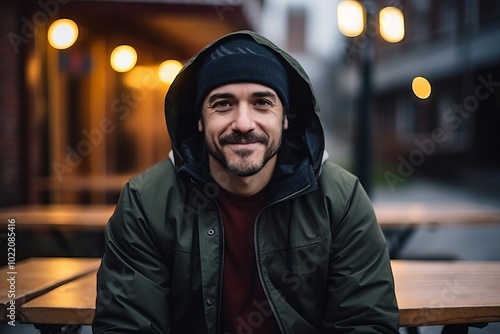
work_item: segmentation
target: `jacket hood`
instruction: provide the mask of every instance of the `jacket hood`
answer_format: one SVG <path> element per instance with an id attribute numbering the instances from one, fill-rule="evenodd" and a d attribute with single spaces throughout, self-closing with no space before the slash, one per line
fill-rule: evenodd
<path id="1" fill-rule="evenodd" d="M 206 153 L 203 141 L 203 134 L 199 133 L 197 125 L 200 113 L 196 106 L 197 76 L 205 58 L 221 43 L 236 37 L 243 37 L 252 39 L 262 45 L 266 46 L 278 54 L 287 72 L 289 81 L 289 92 L 288 129 L 284 132 L 282 146 L 278 154 L 278 168 L 275 174 L 279 177 L 293 174 L 306 167 L 311 168 L 317 178 L 320 172 L 325 143 L 319 107 L 310 80 L 301 65 L 291 56 L 279 48 L 266 38 L 252 31 L 239 31 L 224 36 L 206 46 L 186 63 L 168 90 L 165 100 L 165 117 L 175 159 L 175 166 L 178 172 L 187 172 L 192 177 L 205 179 L 208 168 L 206 168 Z"/>

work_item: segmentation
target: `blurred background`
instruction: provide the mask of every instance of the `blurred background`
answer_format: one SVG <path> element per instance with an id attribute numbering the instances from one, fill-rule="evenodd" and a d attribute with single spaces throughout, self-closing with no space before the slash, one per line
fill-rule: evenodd
<path id="1" fill-rule="evenodd" d="M 122 0 L 4 0 L 0 5 L 0 211 L 18 212 L 48 208 L 79 208 L 90 215 L 96 209 L 110 214 L 123 185 L 130 177 L 167 156 L 170 148 L 164 117 L 163 99 L 180 66 L 209 42 L 232 31 L 248 29 L 261 33 L 295 57 L 304 66 L 312 81 L 321 107 L 330 158 L 358 176 L 375 204 L 387 207 L 413 203 L 435 205 L 476 205 L 500 209 L 500 2 L 493 0 L 387 0 L 357 1 L 315 0 Z M 500 225 L 431 226 L 418 229 L 398 253 L 398 257 L 500 260 Z M 102 231 L 56 231 L 48 229 L 27 229 L 18 234 L 18 259 L 30 256 L 100 256 L 102 252 Z"/>
<path id="2" fill-rule="evenodd" d="M 395 193 L 422 178 L 454 186 L 459 184 L 486 195 L 498 195 L 500 187 L 500 132 L 496 129 L 500 121 L 500 2 L 491 0 L 413 1 L 365 1 L 364 29 L 355 12 L 337 13 L 338 1 L 250 0 L 162 1 L 21 0 L 1 2 L 1 86 L 0 113 L 1 159 L 0 190 L 2 207 L 23 204 L 115 204 L 119 190 L 128 178 L 167 156 L 170 147 L 163 114 L 163 99 L 177 68 L 210 41 L 232 31 L 250 29 L 262 33 L 299 60 L 311 77 L 322 109 L 329 153 L 333 160 L 359 175 L 370 194 L 376 194 L 378 189 Z M 119 46 L 127 46 L 136 54 L 129 67 L 114 69 L 110 55 Z M 401 17 L 380 11 L 389 5 L 400 10 Z M 341 32 L 355 36 L 357 27 L 363 29 L 357 37 L 345 37 Z M 412 88 L 414 78 L 418 78 L 422 87 Z M 67 19 L 73 26 L 56 27 Z M 380 36 L 384 29 L 397 37 Z M 165 61 L 171 61 L 162 70 L 158 67 Z M 50 40 L 59 37 L 62 45 Z"/>

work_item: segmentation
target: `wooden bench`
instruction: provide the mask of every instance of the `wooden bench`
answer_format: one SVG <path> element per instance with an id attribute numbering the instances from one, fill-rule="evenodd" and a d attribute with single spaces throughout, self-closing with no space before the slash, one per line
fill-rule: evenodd
<path id="1" fill-rule="evenodd" d="M 13 278 L 8 284 L 7 288 L 0 291 L 0 323 L 5 323 L 12 319 L 8 316 L 13 313 L 9 308 L 14 304 L 16 312 L 19 310 L 19 306 L 55 288 L 85 275 L 96 271 L 100 263 L 100 259 L 96 258 L 31 258 L 19 262 L 13 268 L 3 267 L 0 270 L 0 277 L 4 280 L 8 278 Z M 13 284 L 11 288 L 11 281 Z"/>
<path id="2" fill-rule="evenodd" d="M 437 325 L 450 325 L 457 324 L 466 326 L 477 323 L 500 322 L 500 262 L 487 262 L 465 261 L 452 262 L 446 261 L 427 261 L 393 260 L 392 265 L 395 281 L 395 289 L 400 311 L 400 327 L 415 327 Z M 26 323 L 49 324 L 57 324 L 62 322 L 66 324 L 91 325 L 94 314 L 96 294 L 96 277 L 94 273 L 63 285 L 21 306 L 20 321 Z"/>

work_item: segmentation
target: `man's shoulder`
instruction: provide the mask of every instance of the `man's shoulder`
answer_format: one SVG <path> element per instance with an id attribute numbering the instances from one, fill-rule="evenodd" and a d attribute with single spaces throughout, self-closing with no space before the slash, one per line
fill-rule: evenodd
<path id="1" fill-rule="evenodd" d="M 318 179 L 318 185 L 322 192 L 322 193 L 327 194 L 338 201 L 348 201 L 359 188 L 359 183 L 358 178 L 342 166 L 330 161 L 325 161 L 323 164 L 321 173 Z"/>
<path id="2" fill-rule="evenodd" d="M 175 169 L 171 160 L 169 159 L 165 159 L 155 164 L 138 174 L 133 177 L 129 180 L 129 184 L 135 188 L 140 189 L 147 189 L 162 188 L 170 184 L 171 185 L 177 182 L 177 177 Z"/>
<path id="3" fill-rule="evenodd" d="M 329 184 L 336 184 L 340 183 L 346 185 L 353 185 L 358 181 L 357 177 L 343 167 L 334 162 L 327 160 L 323 164 L 321 173 L 319 179 L 320 183 L 325 182 Z"/>

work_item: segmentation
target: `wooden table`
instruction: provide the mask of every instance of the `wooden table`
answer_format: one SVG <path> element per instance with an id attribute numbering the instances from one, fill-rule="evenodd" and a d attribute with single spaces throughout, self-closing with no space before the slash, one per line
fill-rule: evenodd
<path id="1" fill-rule="evenodd" d="M 467 202 L 455 203 L 444 203 L 426 204 L 418 202 L 403 203 L 375 203 L 374 208 L 379 224 L 383 230 L 388 241 L 391 258 L 398 258 L 402 250 L 419 227 L 433 225 L 454 226 L 462 224 L 474 225 L 483 224 L 500 224 L 500 208 L 491 207 Z M 69 231 L 76 232 L 102 232 L 113 212 L 115 205 L 29 205 L 7 208 L 0 210 L 0 221 L 6 221 L 13 218 L 16 220 L 16 229 L 23 231 L 48 231 L 65 254 L 78 254 L 72 245 L 67 239 L 65 232 Z"/>
<path id="2" fill-rule="evenodd" d="M 21 306 L 20 318 L 20 322 L 39 324 L 62 324 L 68 324 L 91 325 L 95 310 L 96 294 L 96 271 L 85 276 L 61 286 Z"/>
<path id="3" fill-rule="evenodd" d="M 0 323 L 4 323 L 10 320 L 8 316 L 11 311 L 7 309 L 11 304 L 11 300 L 15 301 L 16 310 L 18 310 L 19 306 L 55 288 L 89 273 L 95 272 L 100 264 L 100 259 L 96 258 L 31 258 L 17 263 L 13 269 L 6 267 L 0 268 L 0 276 L 3 282 L 8 278 L 14 277 L 15 289 L 12 289 L 14 295 L 9 296 L 9 289 L 1 289 L 0 294 Z"/>
<path id="4" fill-rule="evenodd" d="M 26 246 L 22 248 L 24 257 L 31 256 L 36 256 L 37 249 L 30 246 L 29 242 L 29 238 L 36 238 L 38 233 L 43 233 L 52 239 L 51 241 L 52 253 L 44 253 L 44 255 L 95 256 L 101 256 L 104 245 L 104 233 L 105 227 L 114 210 L 114 205 L 25 205 L 0 209 L 0 222 L 6 222 L 15 219 L 15 230 L 23 233 Z M 95 242 L 94 238 L 101 240 L 100 248 L 95 247 L 90 244 Z"/>
<path id="5" fill-rule="evenodd" d="M 500 224 L 500 208 L 477 204 L 468 202 L 442 203 L 437 203 L 406 202 L 402 203 L 374 203 L 374 209 L 381 228 L 402 227 L 407 227 L 417 225 L 421 226 L 439 224 L 439 225 L 480 224 Z"/>
<path id="6" fill-rule="evenodd" d="M 495 224 L 500 226 L 500 208 L 488 206 L 467 202 L 428 203 L 412 202 L 405 202 L 403 203 L 375 203 L 374 208 L 379 224 L 383 231 L 388 243 L 391 258 L 398 258 L 407 243 L 418 229 L 427 226 L 442 226 L 455 227 L 461 225 L 475 226 L 487 224 Z"/>
<path id="7" fill-rule="evenodd" d="M 0 221 L 5 222 L 9 219 L 15 219 L 16 230 L 27 230 L 31 231 L 44 230 L 51 230 L 55 229 L 59 230 L 98 231 L 103 231 L 114 210 L 114 205 L 27 205 L 7 208 L 0 210 Z"/>
<path id="8" fill-rule="evenodd" d="M 500 322 L 500 262 L 462 261 L 429 261 L 391 260 L 395 282 L 395 289 L 400 311 L 400 325 L 404 327 L 438 325 Z"/>
<path id="9" fill-rule="evenodd" d="M 426 204 L 418 202 L 402 203 L 374 203 L 374 207 L 379 224 L 382 228 L 403 227 L 418 225 L 445 224 L 474 224 L 489 223 L 500 224 L 500 208 L 468 203 L 446 203 Z M 12 218 L 16 219 L 16 229 L 32 230 L 52 228 L 65 229 L 94 230 L 103 230 L 114 209 L 115 205 L 27 205 L 0 209 L 0 221 L 5 221 Z"/>
<path id="10" fill-rule="evenodd" d="M 500 322 L 500 262 L 485 262 L 463 261 L 453 262 L 431 261 L 391 260 L 396 288 L 396 295 L 400 310 L 400 327 L 415 327 L 435 325 L 468 324 L 475 323 Z M 93 273 L 59 287 L 21 306 L 20 321 L 27 323 L 50 324 L 64 323 L 71 324 L 90 325 L 94 316 L 96 293 L 96 277 Z"/>

